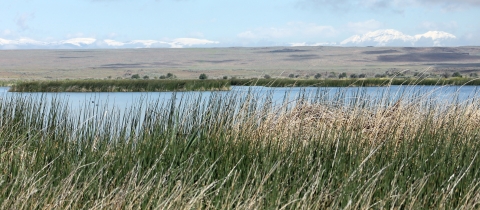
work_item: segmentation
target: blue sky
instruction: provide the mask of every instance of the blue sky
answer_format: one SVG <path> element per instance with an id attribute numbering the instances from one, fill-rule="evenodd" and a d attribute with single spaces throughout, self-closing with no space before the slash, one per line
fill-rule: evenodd
<path id="1" fill-rule="evenodd" d="M 455 41 L 446 45 L 480 45 L 480 0 L 307 0 L 277 0 L 273 1 L 249 0 L 79 0 L 0 0 L 0 38 L 7 40 L 16 40 L 24 38 L 45 42 L 56 42 L 76 38 L 93 38 L 97 40 L 114 40 L 120 42 L 128 42 L 134 40 L 154 40 L 170 43 L 179 38 L 191 38 L 188 40 L 204 40 L 207 46 L 229 47 L 234 46 L 287 46 L 296 44 L 315 45 L 335 45 L 352 36 L 385 29 L 393 29 L 407 35 L 412 36 L 430 31 L 441 31 L 456 36 Z"/>

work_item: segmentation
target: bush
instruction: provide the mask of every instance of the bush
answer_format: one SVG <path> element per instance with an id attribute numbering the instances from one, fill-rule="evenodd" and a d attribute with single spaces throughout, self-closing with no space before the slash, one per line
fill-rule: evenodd
<path id="1" fill-rule="evenodd" d="M 344 72 L 339 75 L 339 79 L 346 78 L 347 76 L 348 75 Z"/>
<path id="2" fill-rule="evenodd" d="M 199 79 L 203 80 L 208 79 L 208 76 L 206 74 L 202 73 L 201 75 L 200 73 Z"/>
<path id="3" fill-rule="evenodd" d="M 296 76 L 293 74 L 289 74 L 289 78 L 294 78 Z"/>
<path id="4" fill-rule="evenodd" d="M 321 78 L 323 76 L 319 73 L 318 73 L 316 74 L 315 74 L 314 78 L 317 79 Z"/>
<path id="5" fill-rule="evenodd" d="M 367 77 L 366 74 L 362 74 L 364 73 L 361 74 L 357 77 L 362 78 L 366 78 Z"/>
<path id="6" fill-rule="evenodd" d="M 225 80 L 228 79 L 228 76 L 223 76 L 223 80 L 224 78 Z"/>
<path id="7" fill-rule="evenodd" d="M 358 75 L 356 74 L 351 74 L 350 77 L 351 78 L 353 79 L 358 78 Z"/>
<path id="8" fill-rule="evenodd" d="M 143 78 L 143 79 L 148 80 L 149 78 L 149 76 L 145 75 Z"/>
<path id="9" fill-rule="evenodd" d="M 166 79 L 166 76 L 164 75 L 162 75 L 158 78 L 161 79 Z"/>
<path id="10" fill-rule="evenodd" d="M 171 73 L 167 73 L 166 78 L 175 78 L 176 76 L 175 75 Z"/>
<path id="11" fill-rule="evenodd" d="M 335 72 L 330 72 L 330 75 L 329 73 L 328 78 L 337 78 L 337 76 Z"/>
<path id="12" fill-rule="evenodd" d="M 139 74 L 135 74 L 130 77 L 133 79 L 139 79 L 140 78 Z"/>
<path id="13" fill-rule="evenodd" d="M 463 76 L 458 72 L 456 72 L 452 74 L 452 77 L 457 77 L 461 78 Z"/>
<path id="14" fill-rule="evenodd" d="M 263 78 L 267 79 L 271 79 L 271 76 L 267 74 L 263 76 L 265 77 Z"/>

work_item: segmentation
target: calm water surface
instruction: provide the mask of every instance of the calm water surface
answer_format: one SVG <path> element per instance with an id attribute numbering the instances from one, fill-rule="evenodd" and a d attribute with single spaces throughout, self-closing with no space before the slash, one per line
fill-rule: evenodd
<path id="1" fill-rule="evenodd" d="M 106 92 L 94 93 L 84 92 L 74 93 L 70 92 L 66 93 L 14 93 L 8 92 L 8 87 L 0 87 L 0 97 L 5 98 L 10 96 L 21 95 L 25 97 L 39 97 L 43 96 L 48 100 L 55 98 L 65 100 L 74 109 L 85 107 L 85 103 L 94 106 L 104 106 L 105 108 L 122 110 L 140 103 L 148 104 L 158 101 L 162 102 L 171 100 L 173 95 L 178 99 L 183 98 L 196 99 L 200 98 L 207 100 L 213 94 L 219 96 L 230 94 L 236 94 L 241 95 L 249 93 L 255 95 L 257 99 L 270 98 L 274 104 L 282 104 L 285 100 L 294 101 L 300 96 L 309 99 L 315 100 L 315 97 L 322 97 L 328 100 L 335 100 L 335 97 L 341 96 L 346 99 L 354 99 L 361 95 L 365 100 L 370 100 L 387 95 L 392 101 L 401 96 L 418 95 L 432 97 L 438 100 L 443 100 L 450 101 L 455 100 L 459 101 L 474 100 L 480 95 L 479 90 L 479 86 L 402 86 L 380 87 L 370 87 L 360 88 L 356 87 L 340 88 L 282 88 L 252 87 L 234 86 L 231 91 L 215 92 L 205 91 L 177 92 L 176 95 L 172 92 Z"/>

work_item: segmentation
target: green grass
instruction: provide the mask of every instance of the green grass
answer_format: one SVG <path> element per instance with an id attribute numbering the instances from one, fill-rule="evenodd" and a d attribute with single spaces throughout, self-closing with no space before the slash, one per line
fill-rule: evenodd
<path id="1" fill-rule="evenodd" d="M 230 85 L 227 81 L 215 80 L 141 80 L 69 80 L 47 81 L 28 81 L 20 82 L 12 86 L 10 90 L 12 92 L 153 92 L 176 91 L 186 91 L 201 90 L 205 91 L 228 90 L 230 89 Z"/>
<path id="2" fill-rule="evenodd" d="M 231 85 L 236 86 L 251 86 L 256 85 L 256 86 L 279 87 L 353 87 L 373 87 L 395 85 L 476 85 L 480 85 L 480 80 L 473 78 L 450 78 L 446 79 L 426 78 L 422 79 L 418 78 L 377 78 L 355 79 L 283 79 L 231 79 Z"/>
<path id="3" fill-rule="evenodd" d="M 400 99 L 392 101 L 393 94 L 387 91 L 377 97 L 367 96 L 360 88 L 354 100 L 346 105 L 338 105 L 350 97 L 342 90 L 331 96 L 323 91 L 301 92 L 295 101 L 286 100 L 283 104 L 272 106 L 271 95 L 246 94 L 237 92 L 214 93 L 207 99 L 187 94 L 168 101 L 138 102 L 122 113 L 86 102 L 81 111 L 72 110 L 65 99 L 15 95 L 3 98 L 0 103 L 0 205 L 2 209 L 115 209 L 119 208 L 164 209 L 339 209 L 392 208 L 425 209 L 439 208 L 458 209 L 474 209 L 480 207 L 480 156 L 480 106 L 475 100 L 463 102 L 444 102 L 425 93 L 403 94 Z"/>
<path id="4" fill-rule="evenodd" d="M 406 78 L 368 78 L 366 79 L 265 79 L 242 79 L 220 80 L 68 80 L 46 81 L 22 81 L 8 84 L 12 85 L 9 91 L 14 92 L 155 92 L 178 91 L 207 91 L 230 90 L 230 86 L 255 86 L 278 87 L 367 87 L 397 85 L 480 85 L 480 80 L 471 78 L 458 78 L 440 79 L 428 78 L 424 79 Z"/>
<path id="5" fill-rule="evenodd" d="M 14 85 L 20 81 L 18 80 L 0 80 L 0 87 L 9 87 Z"/>

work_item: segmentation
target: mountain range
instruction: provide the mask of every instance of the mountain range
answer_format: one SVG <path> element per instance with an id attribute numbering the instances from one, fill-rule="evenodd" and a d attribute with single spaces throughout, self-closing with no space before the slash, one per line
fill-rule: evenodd
<path id="1" fill-rule="evenodd" d="M 202 46 L 205 47 L 218 46 L 219 42 L 204 39 L 188 38 L 179 38 L 167 41 L 147 40 L 135 40 L 126 42 L 122 42 L 110 39 L 99 40 L 94 38 L 75 38 L 61 41 L 47 42 L 38 41 L 27 38 L 23 38 L 15 40 L 9 40 L 0 38 L 0 49 L 71 49 L 114 48 L 176 48 Z M 355 35 L 348 38 L 338 44 L 333 42 L 328 44 L 322 43 L 309 44 L 305 43 L 291 43 L 290 46 L 316 46 L 320 45 L 339 46 L 405 46 L 420 47 L 443 46 L 450 46 L 454 45 L 458 38 L 454 35 L 446 32 L 438 31 L 430 31 L 423 34 L 412 35 L 408 35 L 396 30 L 390 29 L 369 32 L 362 35 Z"/>
<path id="2" fill-rule="evenodd" d="M 109 39 L 102 40 L 98 40 L 94 38 L 76 38 L 53 42 L 43 42 L 27 38 L 23 38 L 15 40 L 9 40 L 0 38 L 0 49 L 74 49 L 83 48 L 87 49 L 98 48 L 176 48 L 189 47 L 197 45 L 211 45 L 218 44 L 219 42 L 202 39 L 188 38 L 180 38 L 169 41 L 145 40 L 136 40 L 125 42 L 121 42 Z"/>
<path id="3" fill-rule="evenodd" d="M 340 44 L 346 46 L 418 46 L 416 47 L 425 46 L 443 46 L 453 44 L 457 37 L 452 34 L 446 32 L 438 31 L 430 31 L 426 33 L 411 36 L 403 33 L 399 31 L 391 29 L 387 29 L 385 30 L 379 30 L 366 33 L 362 35 L 355 35 L 341 42 Z"/>

